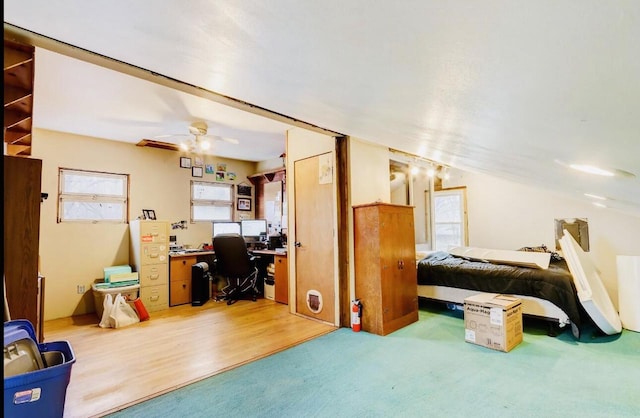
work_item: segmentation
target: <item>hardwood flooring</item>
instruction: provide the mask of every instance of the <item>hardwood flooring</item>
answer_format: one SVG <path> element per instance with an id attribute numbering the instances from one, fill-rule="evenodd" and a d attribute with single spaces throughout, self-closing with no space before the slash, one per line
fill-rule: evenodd
<path id="1" fill-rule="evenodd" d="M 208 377 L 275 353 L 335 330 L 333 326 L 289 313 L 289 306 L 265 299 L 255 301 L 239 301 L 230 307 L 224 302 L 209 301 L 202 306 L 183 305 L 152 313 L 150 320 L 119 329 L 103 329 L 98 326 L 97 315 L 91 314 L 46 321 L 44 327 L 46 342 L 68 340 L 76 357 L 66 395 L 65 417 L 87 417 L 102 416 Z"/>

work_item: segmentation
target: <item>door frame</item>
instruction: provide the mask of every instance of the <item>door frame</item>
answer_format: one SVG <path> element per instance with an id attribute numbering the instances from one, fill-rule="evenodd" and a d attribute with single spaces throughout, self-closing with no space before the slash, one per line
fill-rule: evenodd
<path id="1" fill-rule="evenodd" d="M 336 232 L 334 236 L 334 268 L 335 306 L 335 326 L 350 327 L 349 270 L 349 232 L 351 227 L 349 221 L 350 199 L 348 187 L 348 136 L 335 136 L 335 148 L 331 151 L 334 159 L 334 199 L 336 212 L 334 216 L 334 227 Z M 290 299 L 289 307 L 290 313 L 295 314 L 297 310 L 296 293 L 296 262 L 295 251 L 290 250 L 288 256 Z M 288 236 L 288 245 L 292 245 L 296 241 L 295 220 L 295 198 L 294 187 L 286 187 L 287 199 L 289 203 Z M 295 160 L 287 160 L 287 172 L 294 174 Z M 294 179 L 288 176 L 288 181 L 291 185 Z M 297 160 L 301 160 L 311 156 L 304 156 Z"/>

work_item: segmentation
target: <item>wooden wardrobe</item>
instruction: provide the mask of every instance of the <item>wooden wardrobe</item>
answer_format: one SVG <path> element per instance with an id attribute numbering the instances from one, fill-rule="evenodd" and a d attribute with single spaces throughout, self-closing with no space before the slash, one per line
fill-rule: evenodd
<path id="1" fill-rule="evenodd" d="M 9 156 L 4 155 L 4 276 L 9 313 L 12 319 L 27 319 L 32 323 L 40 342 L 43 338 L 42 330 L 43 312 L 43 291 L 39 274 L 39 241 L 41 198 L 41 183 L 42 161 L 37 159 Z"/>
<path id="2" fill-rule="evenodd" d="M 418 304 L 415 247 L 414 215 L 412 206 L 408 206 L 380 203 L 354 206 L 354 226 L 355 296 L 362 302 L 362 313 L 361 322 L 362 330 L 380 335 L 386 335 L 418 320 Z"/>

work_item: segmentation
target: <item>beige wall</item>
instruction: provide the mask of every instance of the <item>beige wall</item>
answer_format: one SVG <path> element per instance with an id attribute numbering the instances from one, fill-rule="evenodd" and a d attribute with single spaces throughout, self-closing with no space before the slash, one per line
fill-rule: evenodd
<path id="1" fill-rule="evenodd" d="M 351 205 L 357 205 L 369 203 L 377 201 L 389 203 L 391 198 L 389 175 L 389 153 L 388 148 L 369 143 L 365 141 L 354 137 L 349 137 L 349 144 L 350 166 L 349 179 L 350 182 L 349 187 L 351 195 Z"/>
<path id="2" fill-rule="evenodd" d="M 349 157 L 349 184 L 350 198 L 349 207 L 379 201 L 387 203 L 391 202 L 391 191 L 389 177 L 390 173 L 389 166 L 389 152 L 388 148 L 373 144 L 351 136 L 348 141 Z M 353 209 L 348 212 L 348 221 L 351 226 L 349 232 L 349 259 L 354 261 Z M 354 262 L 349 262 L 349 285 L 350 291 L 349 300 L 355 299 L 355 279 Z"/>
<path id="3" fill-rule="evenodd" d="M 43 159 L 42 191 L 49 193 L 49 199 L 42 204 L 41 211 L 40 246 L 40 272 L 46 277 L 45 296 L 45 320 L 83 314 L 94 310 L 91 286 L 95 279 L 103 277 L 103 268 L 112 265 L 129 264 L 129 235 L 128 224 L 57 223 L 58 171 L 59 167 L 126 174 L 130 174 L 130 220 L 138 217 L 143 209 L 154 209 L 158 219 L 173 222 L 187 220 L 187 230 L 171 230 L 172 235 L 176 235 L 179 243 L 196 247 L 205 242 L 211 243 L 211 223 L 190 224 L 190 188 L 191 170 L 179 167 L 180 152 L 138 147 L 132 144 L 103 140 L 44 130 L 34 130 L 32 158 Z M 236 179 L 229 182 L 236 184 L 243 182 L 249 184 L 247 176 L 256 172 L 256 163 L 206 156 L 204 164 L 226 163 L 228 172 L 236 172 Z M 205 174 L 199 180 L 216 182 L 213 174 Z M 77 285 L 85 286 L 85 294 L 78 294 Z"/>

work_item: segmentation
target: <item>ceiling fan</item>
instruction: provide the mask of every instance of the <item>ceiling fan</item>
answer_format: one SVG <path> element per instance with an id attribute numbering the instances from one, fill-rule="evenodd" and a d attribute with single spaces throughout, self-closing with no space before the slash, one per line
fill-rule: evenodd
<path id="1" fill-rule="evenodd" d="M 237 139 L 225 137 L 209 135 L 207 134 L 208 130 L 208 125 L 204 122 L 194 122 L 189 127 L 189 134 L 174 134 L 160 135 L 153 138 L 157 139 L 175 137 L 190 137 L 190 138 L 180 142 L 178 145 L 180 150 L 188 152 L 204 152 L 211 148 L 211 141 L 214 140 L 222 141 L 236 145 L 240 143 Z"/>

